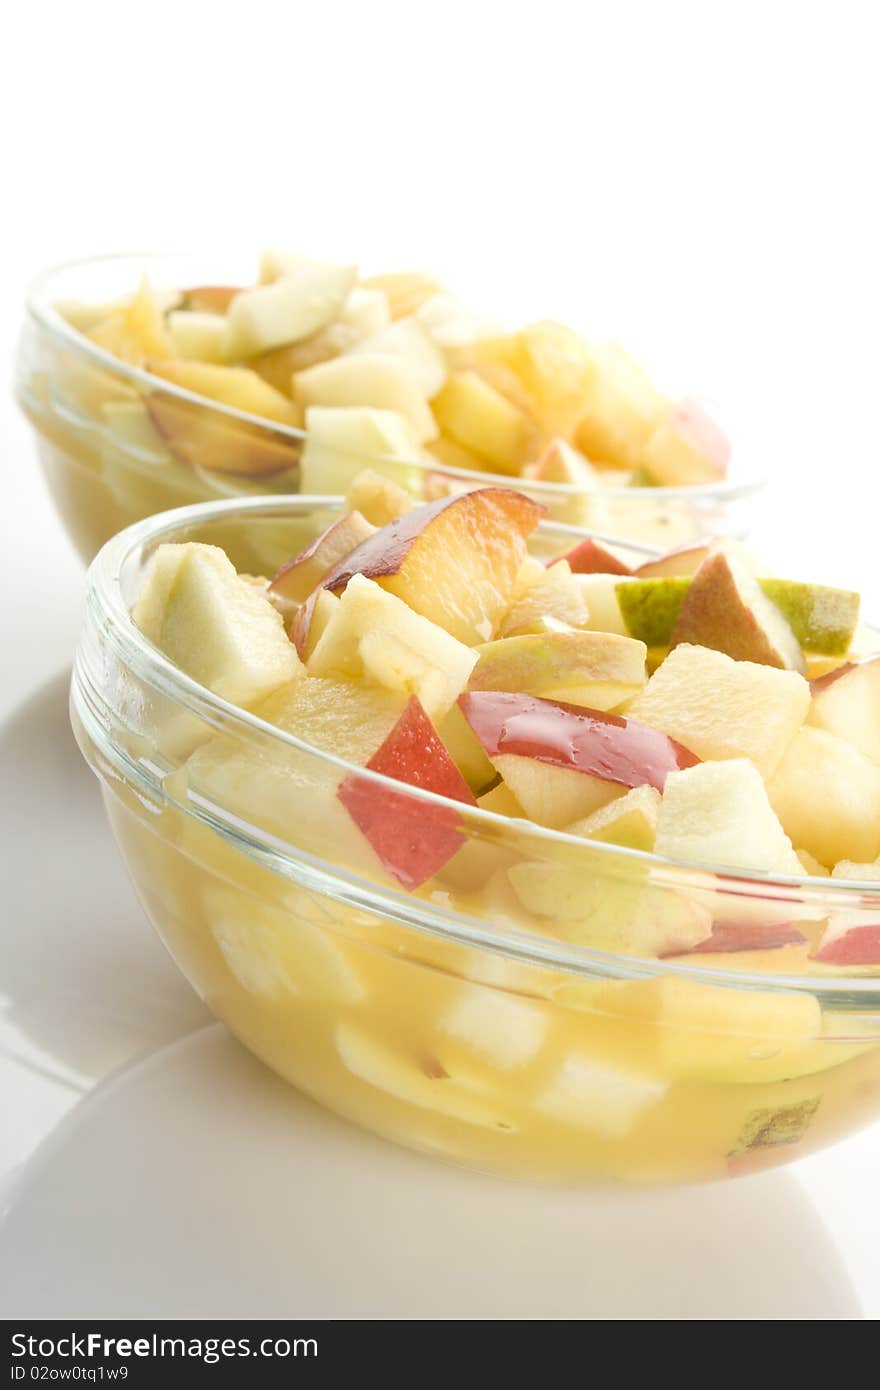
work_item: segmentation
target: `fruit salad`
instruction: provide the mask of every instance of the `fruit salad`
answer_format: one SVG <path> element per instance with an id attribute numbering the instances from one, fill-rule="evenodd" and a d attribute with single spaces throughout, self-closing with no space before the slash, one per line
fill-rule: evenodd
<path id="1" fill-rule="evenodd" d="M 726 514 L 739 493 L 725 482 L 730 450 L 724 435 L 695 399 L 673 400 L 614 342 L 590 343 L 561 322 L 541 321 L 510 332 L 461 303 L 435 277 L 411 272 L 364 276 L 355 267 L 289 253 L 264 253 L 256 284 L 177 284 L 134 278 L 125 295 L 101 304 L 59 298 L 51 308 L 66 324 L 68 339 L 23 372 L 19 397 L 36 426 L 50 482 L 83 549 L 156 510 L 224 495 L 269 491 L 342 495 L 367 462 L 423 501 L 497 480 L 530 491 L 560 521 L 670 545 L 737 522 Z"/>
<path id="2" fill-rule="evenodd" d="M 419 504 L 380 472 L 356 477 L 347 504 L 271 573 L 242 573 L 219 545 L 187 535 L 152 548 L 130 616 L 166 674 L 125 706 L 142 722 L 126 742 L 127 773 L 108 776 L 84 699 L 73 698 L 81 743 L 104 778 L 109 814 L 149 913 L 189 977 L 236 1034 L 280 1073 L 329 1106 L 393 1139 L 495 1172 L 567 1180 L 680 1181 L 724 1177 L 786 1160 L 842 1134 L 880 1107 L 880 1024 L 857 996 L 880 971 L 880 837 L 880 659 L 853 592 L 771 574 L 733 541 L 709 541 L 634 564 L 632 552 L 585 537 L 563 553 L 550 542 L 535 501 L 510 487 L 487 487 Z M 202 709 L 169 697 L 168 671 L 220 699 Z"/>

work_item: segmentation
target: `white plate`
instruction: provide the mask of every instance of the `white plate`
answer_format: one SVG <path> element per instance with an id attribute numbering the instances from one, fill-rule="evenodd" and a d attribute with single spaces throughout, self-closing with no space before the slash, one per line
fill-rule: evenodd
<path id="1" fill-rule="evenodd" d="M 593 1193 L 507 1183 L 448 1167 L 384 1143 L 327 1114 L 282 1084 L 215 1025 L 174 1044 L 101 1086 L 73 1112 L 33 1159 L 8 1199 L 0 1240 L 0 1303 L 7 1318 L 230 1317 L 645 1319 L 836 1319 L 860 1316 L 844 1267 L 816 1212 L 792 1176 L 774 1172 L 711 1188 Z"/>

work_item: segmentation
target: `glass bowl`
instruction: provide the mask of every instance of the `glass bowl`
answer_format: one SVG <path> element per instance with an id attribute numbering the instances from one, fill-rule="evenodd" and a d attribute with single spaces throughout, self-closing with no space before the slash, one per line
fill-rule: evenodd
<path id="1" fill-rule="evenodd" d="M 52 497 L 70 537 L 85 560 L 90 561 L 102 544 L 124 527 L 168 508 L 223 498 L 297 493 L 304 432 L 205 399 L 119 360 L 96 345 L 62 317 L 58 305 L 101 306 L 133 292 L 145 272 L 157 291 L 195 285 L 242 285 L 253 281 L 252 257 L 144 253 L 116 255 L 73 261 L 43 273 L 30 289 L 15 371 L 15 396 L 35 431 L 37 450 Z M 482 485 L 513 485 L 542 502 L 552 518 L 671 549 L 708 534 L 747 534 L 751 502 L 763 484 L 753 478 L 682 487 L 601 487 L 589 492 L 568 484 L 532 481 L 446 466 L 437 459 L 402 465 L 399 459 L 351 455 L 350 476 L 368 466 L 389 473 L 420 497 Z M 144 403 L 147 398 L 198 444 L 185 463 L 167 448 Z"/>
<path id="2" fill-rule="evenodd" d="M 223 545 L 240 570 L 266 571 L 339 515 L 339 499 L 306 498 L 206 504 L 151 519 L 122 532 L 103 549 L 89 571 L 86 618 L 72 681 L 72 720 L 82 752 L 98 777 L 114 833 L 148 915 L 188 980 L 237 1037 L 279 1074 L 324 1105 L 387 1138 L 474 1168 L 527 1179 L 588 1183 L 674 1183 L 719 1179 L 788 1161 L 848 1134 L 880 1112 L 880 967 L 839 967 L 813 959 L 814 943 L 828 920 L 878 932 L 880 885 L 740 874 L 589 841 L 442 798 L 349 764 L 216 697 L 173 666 L 137 631 L 128 614 L 146 563 L 159 542 L 197 539 Z M 412 839 L 455 849 L 439 871 L 411 891 L 387 868 L 398 843 Z M 357 827 L 352 809 L 388 834 L 382 862 Z M 544 554 L 568 540 L 545 522 L 537 543 Z M 712 939 L 689 950 L 710 920 Z"/>

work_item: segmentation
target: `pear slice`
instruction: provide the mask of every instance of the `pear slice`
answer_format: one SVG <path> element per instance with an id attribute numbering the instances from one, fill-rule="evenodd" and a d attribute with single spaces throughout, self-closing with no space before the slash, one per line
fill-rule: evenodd
<path id="1" fill-rule="evenodd" d="M 780 611 L 763 592 L 759 583 L 741 562 L 722 550 L 709 555 L 693 576 L 682 603 L 670 640 L 671 648 L 683 642 L 702 646 L 723 652 L 736 660 L 749 661 L 782 669 L 804 671 L 805 665 L 800 645 L 791 627 Z"/>

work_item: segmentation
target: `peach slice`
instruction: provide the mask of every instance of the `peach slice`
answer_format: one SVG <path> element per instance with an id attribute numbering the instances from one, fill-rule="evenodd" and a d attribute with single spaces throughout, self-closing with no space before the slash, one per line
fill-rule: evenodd
<path id="1" fill-rule="evenodd" d="M 436 806 L 367 782 L 353 773 L 340 785 L 338 797 L 389 873 L 411 891 L 436 874 L 465 842 L 460 816 L 452 807 Z M 476 804 L 472 794 L 417 698 L 413 695 L 388 737 L 365 766 L 392 779 L 471 805 Z"/>
<path id="2" fill-rule="evenodd" d="M 526 554 L 526 538 L 538 523 L 542 509 L 532 500 L 513 490 L 486 488 L 418 506 L 366 539 L 323 581 L 326 588 L 340 593 L 355 574 L 363 574 L 462 641 L 470 645 L 490 640 L 509 603 L 518 572 Z"/>

